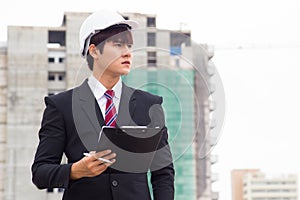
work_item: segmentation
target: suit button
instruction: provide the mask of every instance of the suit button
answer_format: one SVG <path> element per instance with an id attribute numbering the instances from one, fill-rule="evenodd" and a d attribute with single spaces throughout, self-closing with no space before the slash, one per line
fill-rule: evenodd
<path id="1" fill-rule="evenodd" d="M 118 184 L 118 181 L 114 180 L 113 179 L 112 184 L 115 188 Z"/>

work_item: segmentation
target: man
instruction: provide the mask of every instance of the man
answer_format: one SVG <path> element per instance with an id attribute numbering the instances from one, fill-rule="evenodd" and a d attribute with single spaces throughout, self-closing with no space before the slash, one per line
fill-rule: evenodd
<path id="1" fill-rule="evenodd" d="M 98 151 L 98 139 L 101 127 L 106 126 L 120 127 L 125 125 L 129 126 L 133 125 L 137 126 L 160 127 L 162 135 L 150 166 L 153 197 L 157 200 L 174 200 L 174 171 L 170 149 L 168 143 L 168 136 L 167 129 L 164 124 L 164 114 L 161 106 L 162 98 L 140 90 L 135 90 L 122 83 L 121 76 L 129 73 L 133 56 L 130 51 L 133 41 L 131 28 L 137 28 L 137 22 L 130 20 L 126 20 L 118 13 L 107 11 L 99 11 L 90 15 L 83 23 L 80 30 L 80 39 L 81 53 L 86 59 L 89 67 L 92 71 L 92 75 L 78 87 L 56 95 L 44 98 L 46 106 L 39 134 L 39 143 L 32 166 L 32 181 L 39 189 L 50 188 L 64 188 L 63 200 L 147 200 L 151 198 L 147 177 L 147 170 L 142 169 L 141 163 L 133 162 L 128 156 L 128 163 L 118 164 L 118 160 L 126 160 L 126 155 L 135 155 L 139 158 L 145 156 L 129 152 L 119 155 L 109 149 Z M 67 158 L 68 164 L 61 164 L 63 153 Z M 128 144 L 129 148 L 134 144 Z"/>

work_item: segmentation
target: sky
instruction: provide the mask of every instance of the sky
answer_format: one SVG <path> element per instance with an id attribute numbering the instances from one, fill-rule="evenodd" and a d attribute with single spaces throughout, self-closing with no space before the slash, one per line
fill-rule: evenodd
<path id="1" fill-rule="evenodd" d="M 87 0 L 57 1 L 12 0 L 6 2 L 5 6 L 0 6 L 0 41 L 6 41 L 6 25 L 44 26 L 60 26 L 64 11 L 73 11 L 88 12 L 103 8 L 115 9 L 121 12 L 133 12 L 153 14 L 157 14 L 157 27 L 167 29 L 189 28 L 192 32 L 192 40 L 214 46 L 214 56 L 212 60 L 216 67 L 224 88 L 225 98 L 225 119 L 216 145 L 211 152 L 218 155 L 218 161 L 212 168 L 213 172 L 218 174 L 218 180 L 212 187 L 219 192 L 221 200 L 231 200 L 230 173 L 231 169 L 250 168 L 260 169 L 265 173 L 278 175 L 292 173 L 300 174 L 300 158 L 297 153 L 300 152 L 300 130 L 299 126 L 300 100 L 299 86 L 300 82 L 300 0 L 194 0 L 176 1 L 162 0 L 143 1 L 131 0 L 123 1 L 117 0 L 105 1 Z"/>

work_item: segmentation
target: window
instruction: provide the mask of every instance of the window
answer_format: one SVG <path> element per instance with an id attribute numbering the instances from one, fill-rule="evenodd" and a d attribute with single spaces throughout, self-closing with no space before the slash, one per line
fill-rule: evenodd
<path id="1" fill-rule="evenodd" d="M 65 79 L 65 75 L 63 74 L 58 74 L 58 79 L 59 81 L 63 81 Z"/>
<path id="2" fill-rule="evenodd" d="M 47 192 L 50 193 L 51 193 L 55 190 L 52 188 L 47 188 Z"/>
<path id="3" fill-rule="evenodd" d="M 152 67 L 156 67 L 156 60 L 148 60 L 148 65 Z"/>
<path id="4" fill-rule="evenodd" d="M 50 81 L 54 81 L 55 79 L 55 74 L 51 73 L 49 73 L 48 76 L 48 80 Z"/>
<path id="5" fill-rule="evenodd" d="M 62 188 L 47 188 L 47 193 L 59 193 L 64 191 L 64 189 Z"/>
<path id="6" fill-rule="evenodd" d="M 191 46 L 191 34 L 189 33 L 175 32 L 171 32 L 170 39 L 170 43 L 172 47 L 181 47 L 183 43 L 184 44 L 186 45 L 184 46 Z"/>
<path id="7" fill-rule="evenodd" d="M 55 58 L 53 57 L 49 57 L 48 60 L 49 63 L 54 63 L 55 62 Z"/>
<path id="8" fill-rule="evenodd" d="M 59 57 L 55 56 L 53 57 L 48 57 L 48 63 L 64 63 L 65 61 L 65 57 Z"/>
<path id="9" fill-rule="evenodd" d="M 61 57 L 59 59 L 59 63 L 64 63 L 65 58 Z"/>
<path id="10" fill-rule="evenodd" d="M 156 46 L 156 33 L 154 32 L 151 32 L 147 33 L 147 46 Z"/>
<path id="11" fill-rule="evenodd" d="M 65 79 L 66 73 L 64 72 L 49 72 L 48 75 L 48 80 L 51 81 L 64 81 Z"/>
<path id="12" fill-rule="evenodd" d="M 66 41 L 65 36 L 66 38 L 66 32 L 64 31 L 56 31 L 52 30 L 54 31 L 49 31 L 48 34 L 48 43 L 51 44 L 59 44 L 60 46 L 64 46 L 66 45 Z"/>
<path id="13" fill-rule="evenodd" d="M 148 59 L 156 59 L 156 52 L 155 51 L 153 52 L 147 52 Z"/>
<path id="14" fill-rule="evenodd" d="M 156 27 L 156 18 L 154 17 L 147 17 L 147 27 Z"/>
<path id="15" fill-rule="evenodd" d="M 156 53 L 157 52 L 147 52 L 147 62 L 149 67 L 156 67 L 157 60 Z"/>

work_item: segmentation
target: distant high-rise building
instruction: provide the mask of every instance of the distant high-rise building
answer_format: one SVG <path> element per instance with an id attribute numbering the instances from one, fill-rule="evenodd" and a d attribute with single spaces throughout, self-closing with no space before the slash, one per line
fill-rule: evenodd
<path id="1" fill-rule="evenodd" d="M 82 22 L 91 13 L 65 12 L 61 27 L 35 27 L 9 26 L 7 46 L 0 46 L 0 186 L 0 200 L 38 199 L 60 199 L 63 190 L 59 188 L 50 188 L 46 190 L 39 190 L 32 184 L 30 168 L 38 141 L 37 135 L 39 128 L 44 107 L 43 96 L 52 95 L 76 86 L 89 76 L 89 71 L 85 60 L 80 57 L 79 52 L 78 32 Z M 134 65 L 129 75 L 123 77 L 124 82 L 131 86 L 146 90 L 164 97 L 163 106 L 166 112 L 166 121 L 170 135 L 170 145 L 173 153 L 176 172 L 175 195 L 175 200 L 206 200 L 217 199 L 218 195 L 212 191 L 211 186 L 213 180 L 210 166 L 216 161 L 210 156 L 211 140 L 209 132 L 212 127 L 210 122 L 209 113 L 212 109 L 210 95 L 213 91 L 208 78 L 214 74 L 208 68 L 208 62 L 213 55 L 213 51 L 208 53 L 207 45 L 194 44 L 189 30 L 172 31 L 156 29 L 156 15 L 134 13 L 123 13 L 123 17 L 139 21 L 140 28 L 134 31 Z M 64 158 L 61 162 L 67 162 Z"/>
<path id="2" fill-rule="evenodd" d="M 231 171 L 231 182 L 232 196 L 232 200 L 243 200 L 243 179 L 246 174 L 251 173 L 255 173 L 259 172 L 259 169 L 236 169 Z"/>
<path id="3" fill-rule="evenodd" d="M 294 174 L 284 175 L 268 176 L 256 169 L 246 169 L 244 170 L 233 170 L 231 174 L 232 176 L 232 194 L 233 200 L 298 200 L 298 189 L 297 191 L 298 186 L 297 175 Z"/>

